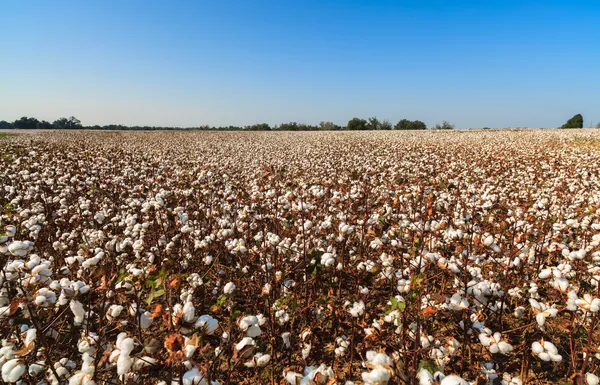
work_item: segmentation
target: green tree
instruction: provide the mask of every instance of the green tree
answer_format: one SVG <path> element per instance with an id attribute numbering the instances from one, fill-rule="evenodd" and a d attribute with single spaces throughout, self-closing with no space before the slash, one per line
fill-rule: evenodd
<path id="1" fill-rule="evenodd" d="M 392 130 L 393 127 L 390 121 L 388 120 L 383 120 L 380 125 L 380 130 Z"/>
<path id="2" fill-rule="evenodd" d="M 268 123 L 259 123 L 250 126 L 246 126 L 246 130 L 255 131 L 267 131 L 271 129 Z"/>
<path id="3" fill-rule="evenodd" d="M 364 119 L 359 118 L 355 117 L 348 122 L 347 127 L 348 130 L 367 130 L 368 128 L 368 122 Z"/>
<path id="4" fill-rule="evenodd" d="M 415 120 L 415 121 L 410 122 L 409 127 L 410 130 L 426 130 L 427 128 L 426 124 L 423 122 L 419 120 Z"/>
<path id="5" fill-rule="evenodd" d="M 15 128 L 13 123 L 6 121 L 2 120 L 1 122 L 0 120 L 0 129 L 13 129 Z"/>
<path id="6" fill-rule="evenodd" d="M 40 121 L 36 124 L 36 128 L 39 129 L 52 129 L 53 127 L 53 126 L 50 122 L 43 120 L 41 121 Z"/>
<path id="7" fill-rule="evenodd" d="M 319 129 L 322 130 L 332 130 L 336 129 L 336 125 L 333 122 L 329 121 L 321 121 L 319 124 Z"/>
<path id="8" fill-rule="evenodd" d="M 77 129 L 82 127 L 81 121 L 72 115 L 71 117 L 67 118 L 63 117 L 56 120 L 52 123 L 52 127 L 59 129 Z"/>
<path id="9" fill-rule="evenodd" d="M 455 126 L 447 121 L 444 120 L 440 126 L 440 124 L 436 124 L 433 128 L 435 130 L 451 130 L 455 129 Z"/>
<path id="10" fill-rule="evenodd" d="M 410 121 L 406 119 L 401 119 L 394 127 L 395 130 L 406 130 L 410 129 L 409 126 L 410 128 L 411 121 Z"/>
<path id="11" fill-rule="evenodd" d="M 26 117 L 22 117 L 13 123 L 15 128 L 20 129 L 35 129 L 38 122 L 39 121 L 35 118 L 31 117 L 31 118 Z"/>
<path id="12" fill-rule="evenodd" d="M 379 120 L 375 117 L 372 117 L 368 119 L 368 129 L 371 130 L 379 130 L 380 128 L 380 124 Z"/>
<path id="13" fill-rule="evenodd" d="M 564 129 L 573 128 L 582 128 L 583 126 L 583 116 L 580 114 L 576 114 L 564 124 L 564 125 L 560 127 Z"/>
<path id="14" fill-rule="evenodd" d="M 600 124 L 599 122 L 596 126 L 596 128 L 600 129 Z"/>

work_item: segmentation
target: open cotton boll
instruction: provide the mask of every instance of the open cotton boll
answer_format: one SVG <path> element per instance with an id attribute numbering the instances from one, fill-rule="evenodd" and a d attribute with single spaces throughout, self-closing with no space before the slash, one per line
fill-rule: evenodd
<path id="1" fill-rule="evenodd" d="M 469 385 L 469 382 L 456 375 L 448 375 L 450 376 L 445 376 L 440 383 L 440 385 Z"/>
<path id="2" fill-rule="evenodd" d="M 419 385 L 431 385 L 435 384 L 435 381 L 433 375 L 427 370 L 423 368 L 421 368 L 417 374 L 416 377 L 419 381 Z"/>
<path id="3" fill-rule="evenodd" d="M 208 382 L 203 374 L 195 367 L 183 374 L 182 379 L 183 385 L 209 385 Z"/>
<path id="4" fill-rule="evenodd" d="M 14 256 L 21 257 L 22 257 L 26 256 L 29 250 L 29 244 L 25 242 L 18 241 L 14 241 L 9 244 L 8 249 L 9 253 Z"/>
<path id="5" fill-rule="evenodd" d="M 88 374 L 80 371 L 76 373 L 72 376 L 69 379 L 68 385 L 94 385 L 96 384 L 94 380 L 93 379 L 93 375 Z"/>
<path id="6" fill-rule="evenodd" d="M 585 376 L 586 381 L 588 385 L 599 385 L 600 383 L 600 378 L 596 375 L 592 373 L 586 373 Z"/>
<path id="7" fill-rule="evenodd" d="M 132 351 L 134 346 L 134 342 L 132 338 L 125 338 L 119 346 L 120 352 L 119 356 L 117 360 L 117 373 L 119 376 L 127 374 L 133 363 L 132 359 L 129 355 Z"/>
<path id="8" fill-rule="evenodd" d="M 152 325 L 153 321 L 152 317 L 150 316 L 152 315 L 149 311 L 145 311 L 145 312 L 140 314 L 140 318 L 139 323 L 140 321 L 140 326 L 142 329 L 146 329 L 150 327 Z"/>
<path id="9" fill-rule="evenodd" d="M 85 310 L 82 303 L 78 301 L 74 300 L 70 300 L 70 308 L 74 315 L 74 321 L 75 325 L 80 325 L 83 323 L 85 316 Z"/>
<path id="10" fill-rule="evenodd" d="M 368 351 L 366 354 L 367 362 L 362 364 L 372 369 L 371 371 L 362 373 L 362 378 L 365 384 L 366 385 L 386 385 L 393 375 L 392 365 L 393 365 L 391 358 L 384 353 L 378 353 L 374 351 Z"/>
<path id="11" fill-rule="evenodd" d="M 332 266 L 336 261 L 334 255 L 330 253 L 324 253 L 321 257 L 321 265 L 327 267 Z"/>
<path id="12" fill-rule="evenodd" d="M 195 308 L 193 304 L 189 298 L 188 299 L 183 307 L 182 312 L 183 310 L 183 318 L 184 322 L 189 323 L 190 323 L 194 322 L 195 314 Z"/>
<path id="13" fill-rule="evenodd" d="M 232 282 L 228 282 L 224 287 L 223 292 L 226 294 L 231 294 L 236 289 L 236 285 Z"/>
<path id="14" fill-rule="evenodd" d="M 547 362 L 549 361 L 558 362 L 562 361 L 562 355 L 558 354 L 558 350 L 556 346 L 551 342 L 542 340 L 541 344 L 538 340 L 532 343 L 532 351 L 533 355 L 537 356 L 542 360 Z"/>
<path id="15" fill-rule="evenodd" d="M 244 363 L 245 366 L 253 368 L 254 367 L 262 367 L 264 366 L 270 361 L 271 357 L 270 355 L 261 353 L 256 353 L 252 358 L 250 361 Z"/>
<path id="16" fill-rule="evenodd" d="M 107 312 L 106 316 L 108 320 L 112 320 L 120 315 L 124 309 L 124 307 L 120 305 L 116 305 L 114 304 L 110 306 Z"/>
<path id="17" fill-rule="evenodd" d="M 242 331 L 245 331 L 248 337 L 256 337 L 260 336 L 262 332 L 259 326 L 259 321 L 258 317 L 254 316 L 248 316 L 242 318 L 239 322 L 239 326 Z"/>
<path id="18" fill-rule="evenodd" d="M 391 373 L 389 370 L 379 367 L 377 367 L 371 371 L 362 373 L 362 379 L 365 385 L 383 385 L 387 384 L 391 377 Z"/>
<path id="19" fill-rule="evenodd" d="M 212 317 L 213 316 L 207 315 L 203 315 L 199 317 L 194 326 L 199 329 L 201 329 L 205 334 L 210 335 L 214 334 L 219 325 L 217 320 Z"/>
<path id="20" fill-rule="evenodd" d="M 353 304 L 348 311 L 353 317 L 358 317 L 364 314 L 365 312 L 365 305 L 363 301 L 362 300 L 358 302 L 354 302 Z"/>
<path id="21" fill-rule="evenodd" d="M 9 383 L 17 382 L 26 371 L 26 365 L 18 359 L 13 359 L 6 362 L 2 365 L 2 381 Z"/>
<path id="22" fill-rule="evenodd" d="M 593 313 L 597 313 L 600 309 L 600 299 L 598 298 L 594 298 L 589 294 L 585 293 L 583 297 L 575 300 L 575 304 L 580 308 Z"/>

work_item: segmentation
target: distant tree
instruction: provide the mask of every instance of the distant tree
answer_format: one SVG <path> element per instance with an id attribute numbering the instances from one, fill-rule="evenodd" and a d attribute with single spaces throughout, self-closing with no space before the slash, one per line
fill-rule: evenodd
<path id="1" fill-rule="evenodd" d="M 383 120 L 380 125 L 380 130 L 392 130 L 393 127 L 391 122 L 388 120 Z"/>
<path id="2" fill-rule="evenodd" d="M 436 124 L 433 128 L 435 130 L 450 130 L 455 129 L 455 126 L 447 121 L 444 120 L 440 126 L 440 124 Z"/>
<path id="3" fill-rule="evenodd" d="M 395 130 L 406 130 L 410 129 L 409 126 L 410 128 L 411 121 L 406 119 L 401 119 L 394 127 Z"/>
<path id="4" fill-rule="evenodd" d="M 39 121 L 35 118 L 31 117 L 31 118 L 26 117 L 22 117 L 14 122 L 13 124 L 15 128 L 20 129 L 35 129 L 38 122 Z"/>
<path id="5" fill-rule="evenodd" d="M 583 116 L 580 114 L 576 114 L 564 124 L 564 125 L 560 127 L 564 129 L 573 128 L 582 128 L 583 126 Z"/>
<path id="6" fill-rule="evenodd" d="M 246 130 L 255 131 L 266 131 L 271 130 L 271 127 L 266 123 L 260 123 L 249 126 L 246 126 Z"/>
<path id="7" fill-rule="evenodd" d="M 371 130 L 379 130 L 380 128 L 380 124 L 379 120 L 375 117 L 370 117 L 368 120 L 368 129 Z"/>
<path id="8" fill-rule="evenodd" d="M 300 129 L 298 123 L 296 122 L 290 122 L 288 123 L 284 123 L 280 124 L 277 128 L 274 127 L 273 129 L 285 131 L 297 131 Z"/>
<path id="9" fill-rule="evenodd" d="M 333 122 L 329 121 L 321 121 L 319 124 L 319 129 L 322 130 L 332 130 L 336 129 L 336 125 Z"/>
<path id="10" fill-rule="evenodd" d="M 52 129 L 53 127 L 53 126 L 50 122 L 43 120 L 41 121 L 40 121 L 36 124 L 36 128 L 39 129 Z"/>
<path id="11" fill-rule="evenodd" d="M 13 123 L 6 121 L 2 120 L 1 122 L 0 120 L 0 129 L 13 129 L 15 128 Z"/>
<path id="12" fill-rule="evenodd" d="M 410 122 L 409 127 L 410 130 L 426 130 L 427 128 L 426 124 L 423 122 L 419 120 L 415 120 L 415 121 Z"/>
<path id="13" fill-rule="evenodd" d="M 73 116 L 72 116 L 68 118 L 63 117 L 56 120 L 52 123 L 52 126 L 57 129 L 75 129 L 82 128 L 82 125 L 80 120 Z"/>
<path id="14" fill-rule="evenodd" d="M 367 130 L 368 128 L 368 122 L 364 119 L 359 118 L 355 117 L 348 122 L 347 127 L 348 130 Z"/>
<path id="15" fill-rule="evenodd" d="M 596 128 L 600 129 L 600 124 L 599 122 L 596 126 Z"/>

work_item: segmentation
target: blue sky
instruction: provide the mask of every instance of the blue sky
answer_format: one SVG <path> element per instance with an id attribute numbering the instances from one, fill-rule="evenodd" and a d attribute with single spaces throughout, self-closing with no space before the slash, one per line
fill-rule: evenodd
<path id="1" fill-rule="evenodd" d="M 430 125 L 447 120 L 459 127 L 556 127 L 576 113 L 583 113 L 586 124 L 600 122 L 600 1 L 497 1 L 487 0 L 447 1 L 178 1 L 34 1 L 0 0 L 0 119 L 13 120 L 25 115 L 52 121 L 58 117 L 75 115 L 86 124 L 170 125 L 183 126 L 297 122 L 315 124 L 324 119 L 343 125 L 351 118 L 375 116 L 395 122 L 402 118 L 419 119 Z"/>

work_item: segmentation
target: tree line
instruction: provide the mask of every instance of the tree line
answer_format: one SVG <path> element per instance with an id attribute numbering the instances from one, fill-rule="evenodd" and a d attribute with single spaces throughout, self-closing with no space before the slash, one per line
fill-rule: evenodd
<path id="1" fill-rule="evenodd" d="M 80 129 L 103 130 L 143 130 L 147 131 L 158 130 L 208 130 L 231 131 L 321 131 L 352 130 L 427 130 L 426 124 L 418 119 L 414 121 L 403 119 L 394 125 L 388 120 L 379 121 L 376 117 L 365 119 L 355 117 L 348 122 L 346 126 L 341 126 L 329 121 L 322 121 L 317 125 L 312 125 L 294 122 L 289 122 L 271 126 L 267 123 L 260 123 L 244 126 L 213 126 L 205 125 L 194 127 L 139 126 L 130 126 L 113 124 L 100 126 L 101 125 L 84 126 L 79 119 L 73 116 L 68 118 L 60 118 L 51 123 L 44 120 L 39 120 L 33 117 L 23 117 L 12 122 L 0 120 L 0 129 Z M 441 125 L 437 124 L 431 129 L 454 129 L 454 125 L 445 121 Z"/>
<path id="2" fill-rule="evenodd" d="M 9 122 L 4 120 L 0 121 L 0 129 L 80 129 L 103 130 L 140 130 L 147 131 L 170 130 L 193 130 L 244 131 L 324 131 L 347 130 L 424 130 L 428 129 L 425 123 L 419 120 L 402 119 L 393 125 L 389 120 L 379 120 L 375 117 L 364 119 L 356 117 L 349 120 L 346 126 L 340 126 L 329 121 L 322 121 L 317 125 L 312 125 L 294 122 L 290 122 L 272 126 L 266 123 L 260 123 L 244 126 L 213 126 L 205 125 L 193 127 L 140 126 L 129 126 L 112 124 L 100 126 L 101 125 L 86 126 L 82 125 L 81 121 L 73 116 L 68 118 L 62 117 L 51 123 L 44 120 L 39 120 L 33 117 L 22 117 L 13 122 Z M 582 114 L 576 114 L 559 128 L 582 128 L 584 120 Z M 441 124 L 437 124 L 430 128 L 434 130 L 452 130 L 456 126 L 444 120 Z M 597 127 L 600 128 L 600 122 Z"/>

